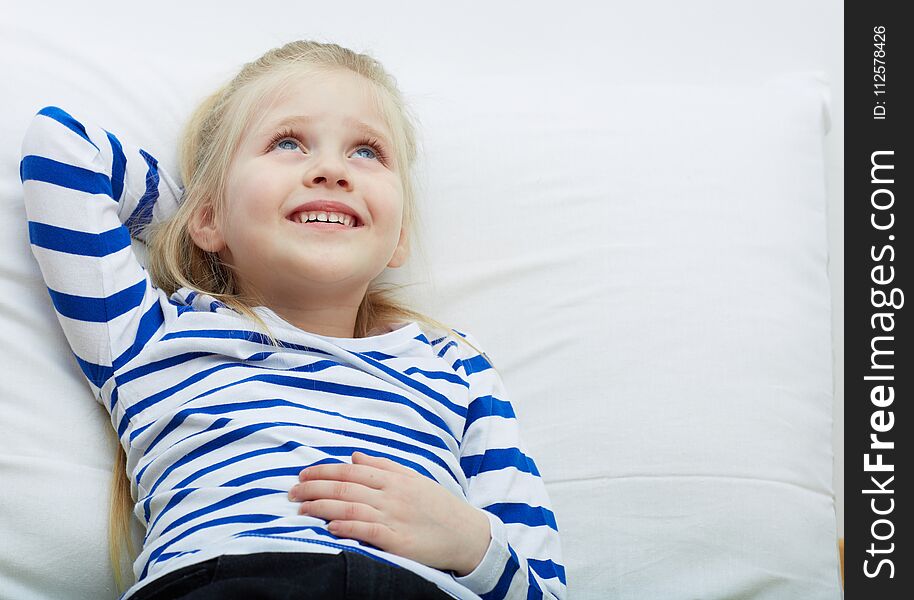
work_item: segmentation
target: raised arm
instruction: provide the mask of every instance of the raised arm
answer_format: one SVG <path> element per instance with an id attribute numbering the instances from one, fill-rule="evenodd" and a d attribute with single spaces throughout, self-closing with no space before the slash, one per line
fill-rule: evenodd
<path id="1" fill-rule="evenodd" d="M 161 326 L 164 320 L 156 289 L 135 256 L 130 242 L 131 233 L 144 240 L 143 227 L 152 220 L 175 213 L 182 190 L 165 172 L 158 169 L 158 161 L 143 150 L 122 142 L 106 130 L 85 121 L 81 122 L 60 108 L 49 106 L 40 110 L 30 123 L 21 146 L 20 176 L 23 186 L 31 249 L 41 270 L 61 326 L 81 368 L 99 399 L 100 390 L 113 374 L 114 370 L 136 355 Z"/>
<path id="2" fill-rule="evenodd" d="M 468 501 L 486 514 L 490 522 L 492 540 L 482 561 L 472 573 L 455 579 L 474 592 L 486 598 L 512 600 L 532 597 L 561 600 L 566 597 L 566 582 L 559 534 L 546 489 L 533 459 L 526 450 L 513 409 L 500 376 L 484 356 L 472 352 L 473 357 L 462 362 L 470 387 L 470 402 L 464 435 L 460 447 L 461 466 L 468 480 Z M 476 347 L 482 347 L 471 334 L 465 335 Z"/>

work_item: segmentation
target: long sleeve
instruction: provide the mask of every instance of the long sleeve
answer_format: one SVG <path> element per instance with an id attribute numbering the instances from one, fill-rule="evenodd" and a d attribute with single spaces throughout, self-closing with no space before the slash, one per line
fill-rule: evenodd
<path id="1" fill-rule="evenodd" d="M 460 446 L 460 461 L 468 482 L 467 498 L 471 505 L 482 510 L 490 521 L 492 538 L 484 558 L 474 571 L 455 580 L 487 600 L 532 598 L 563 599 L 566 594 L 566 582 L 559 533 L 547 491 L 537 468 L 522 439 L 515 414 L 501 378 L 484 355 L 474 353 L 470 359 L 462 361 L 469 384 L 470 401 L 464 434 Z M 482 347 L 471 334 L 464 334 L 478 348 Z"/>
<path id="2" fill-rule="evenodd" d="M 114 135 L 91 123 L 81 122 L 60 108 L 47 106 L 34 115 L 22 142 L 20 167 L 31 248 L 41 270 L 60 324 L 81 368 L 100 402 L 100 391 L 116 370 L 137 354 L 165 322 L 158 292 L 133 252 L 130 235 L 145 240 L 143 229 L 150 221 L 175 212 L 182 190 L 167 174 L 158 169 L 158 161 L 142 149 L 121 142 Z"/>

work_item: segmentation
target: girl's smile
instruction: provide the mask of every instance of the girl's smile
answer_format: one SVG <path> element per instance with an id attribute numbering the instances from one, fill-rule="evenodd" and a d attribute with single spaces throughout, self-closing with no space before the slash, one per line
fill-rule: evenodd
<path id="1" fill-rule="evenodd" d="M 318 231 L 336 231 L 341 232 L 349 230 L 356 230 L 361 228 L 359 227 L 346 225 L 341 223 L 335 222 L 314 221 L 310 222 L 300 222 L 292 221 L 296 224 L 304 227 L 307 229 Z"/>

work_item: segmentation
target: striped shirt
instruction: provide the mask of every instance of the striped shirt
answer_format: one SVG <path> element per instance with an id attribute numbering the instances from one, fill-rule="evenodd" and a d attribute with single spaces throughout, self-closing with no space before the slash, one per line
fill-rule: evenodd
<path id="1" fill-rule="evenodd" d="M 38 262 L 63 331 L 96 399 L 106 408 L 125 451 L 137 518 L 146 526 L 143 547 L 133 566 L 137 582 L 121 596 L 126 599 L 146 584 L 170 572 L 224 554 L 267 552 L 353 552 L 407 569 L 431 581 L 455 598 L 565 598 L 566 586 L 558 530 L 543 481 L 525 446 L 502 380 L 486 358 L 451 335 L 428 336 L 417 322 L 399 323 L 385 333 L 363 338 L 337 338 L 304 332 L 265 307 L 254 308 L 283 346 L 272 346 L 247 318 L 203 293 L 183 287 L 171 295 L 154 286 L 133 250 L 131 239 L 145 240 L 144 226 L 175 214 L 183 191 L 149 153 L 88 122 L 80 122 L 58 107 L 45 107 L 34 116 L 23 141 L 20 168 L 32 251 Z M 463 578 L 381 550 L 368 543 L 332 535 L 325 520 L 297 514 L 299 505 L 286 497 L 302 469 L 315 464 L 350 462 L 353 451 L 390 459 L 435 481 L 488 517 L 492 539 L 480 565 Z M 471 333 L 457 332 L 478 346 Z"/>

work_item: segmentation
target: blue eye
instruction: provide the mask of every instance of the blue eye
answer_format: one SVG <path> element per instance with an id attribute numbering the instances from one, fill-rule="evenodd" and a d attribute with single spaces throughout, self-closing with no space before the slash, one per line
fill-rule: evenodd
<path id="1" fill-rule="evenodd" d="M 298 147 L 298 146 L 293 140 L 289 139 L 284 139 L 279 141 L 276 145 L 277 147 L 281 147 L 281 144 L 287 143 L 292 144 L 293 148 L 287 148 L 291 150 L 299 148 Z"/>
<path id="2" fill-rule="evenodd" d="M 367 147 L 360 147 L 362 148 L 358 148 L 355 152 L 367 151 L 371 153 L 371 156 L 366 156 L 363 158 L 375 158 L 376 154 L 371 148 Z"/>

